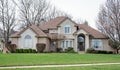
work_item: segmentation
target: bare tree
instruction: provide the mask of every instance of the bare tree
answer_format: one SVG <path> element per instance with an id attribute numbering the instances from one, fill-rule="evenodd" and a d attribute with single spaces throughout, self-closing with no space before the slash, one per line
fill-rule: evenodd
<path id="1" fill-rule="evenodd" d="M 12 1 L 16 4 L 19 9 L 18 13 L 19 11 L 19 16 L 17 17 L 20 17 L 20 20 L 22 24 L 23 29 L 24 28 L 32 24 L 39 25 L 37 24 L 41 24 L 39 23 L 44 19 L 46 21 L 47 21 L 54 18 L 58 16 L 68 16 L 68 14 L 64 12 L 59 10 L 56 8 L 54 7 L 56 6 L 51 5 L 49 1 L 48 3 L 46 0 L 14 0 Z"/>
<path id="2" fill-rule="evenodd" d="M 14 0 L 13 1 L 17 6 L 19 9 L 20 22 L 21 20 L 24 25 L 22 26 L 28 26 L 32 24 L 38 24 L 42 21 L 40 20 L 43 19 L 46 17 L 46 13 L 50 7 L 50 5 L 47 1 L 46 3 L 46 0 L 16 0 L 18 1 Z"/>
<path id="3" fill-rule="evenodd" d="M 72 19 L 73 17 L 69 14 L 63 11 L 59 10 L 54 6 L 52 7 L 48 10 L 48 11 L 45 19 L 48 20 L 53 19 L 59 16 L 63 16 L 68 17 Z"/>
<path id="4" fill-rule="evenodd" d="M 116 42 L 120 43 L 120 0 L 107 0 L 104 6 L 103 4 L 100 9 L 100 11 L 98 15 L 97 26 L 100 31 L 101 29 L 101 33 L 102 32 L 109 37 L 112 41 L 116 43 Z M 119 46 L 116 48 L 117 49 Z"/>
<path id="5" fill-rule="evenodd" d="M 10 0 L 0 0 L 0 23 L 2 26 L 2 28 L 3 32 L 2 30 L 3 36 L 3 38 L 6 45 L 9 41 L 9 37 L 11 32 L 11 29 L 12 31 L 15 26 L 15 7 L 11 2 Z"/>

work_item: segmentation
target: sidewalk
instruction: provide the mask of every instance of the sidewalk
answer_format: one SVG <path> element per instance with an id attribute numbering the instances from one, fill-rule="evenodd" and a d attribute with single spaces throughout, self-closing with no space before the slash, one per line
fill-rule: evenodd
<path id="1" fill-rule="evenodd" d="M 94 64 L 74 64 L 60 65 L 43 65 L 29 66 L 12 66 L 4 67 L 0 67 L 0 69 L 10 69 L 23 68 L 41 68 L 54 67 L 71 67 L 75 66 L 73 67 L 78 66 L 93 66 L 106 65 L 119 65 L 120 63 L 96 63 Z"/>

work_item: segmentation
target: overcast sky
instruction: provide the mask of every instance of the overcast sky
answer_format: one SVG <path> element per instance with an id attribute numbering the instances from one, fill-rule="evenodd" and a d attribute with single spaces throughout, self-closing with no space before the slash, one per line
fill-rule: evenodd
<path id="1" fill-rule="evenodd" d="M 78 19 L 87 20 L 90 26 L 94 27 L 95 28 L 96 28 L 95 21 L 96 23 L 96 18 L 99 11 L 100 6 L 105 3 L 106 0 L 50 0 L 50 2 L 54 4 L 57 8 L 66 12 L 73 16 L 74 19 Z"/>

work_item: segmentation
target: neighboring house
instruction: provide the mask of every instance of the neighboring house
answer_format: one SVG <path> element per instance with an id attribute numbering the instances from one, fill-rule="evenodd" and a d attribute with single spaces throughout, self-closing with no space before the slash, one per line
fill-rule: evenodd
<path id="1" fill-rule="evenodd" d="M 73 21 L 70 19 L 66 17 L 58 17 L 56 18 L 51 20 L 47 22 L 44 22 L 38 26 L 34 25 L 32 25 L 29 27 L 25 29 L 23 29 L 23 30 L 12 35 L 11 36 L 12 43 L 17 45 L 18 48 L 26 49 L 33 48 L 31 49 L 36 49 L 36 44 L 38 43 L 42 43 L 46 44 L 46 47 L 44 51 L 55 51 L 56 48 L 59 47 L 63 48 L 63 50 L 69 47 L 73 47 L 75 52 L 81 51 L 85 51 L 89 48 L 91 47 L 97 50 L 104 50 L 113 51 L 113 50 L 108 44 L 108 38 L 104 35 L 98 31 L 92 28 L 86 24 L 77 24 Z"/>

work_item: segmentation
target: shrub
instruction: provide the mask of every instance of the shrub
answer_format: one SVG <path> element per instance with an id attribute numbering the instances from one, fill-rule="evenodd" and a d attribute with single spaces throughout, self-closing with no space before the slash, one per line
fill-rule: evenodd
<path id="1" fill-rule="evenodd" d="M 93 48 L 88 48 L 87 51 L 87 53 L 94 53 L 95 51 L 95 49 Z"/>
<path id="2" fill-rule="evenodd" d="M 109 54 L 113 54 L 113 52 L 111 51 L 106 52 Z"/>
<path id="3" fill-rule="evenodd" d="M 16 49 L 16 53 L 36 53 L 36 50 L 34 49 Z"/>
<path id="4" fill-rule="evenodd" d="M 74 49 L 71 47 L 67 47 L 69 48 L 65 49 L 65 52 L 68 53 L 75 53 Z"/>
<path id="5" fill-rule="evenodd" d="M 38 53 L 43 52 L 46 46 L 46 44 L 42 43 L 37 43 L 36 45 L 37 51 Z"/>
<path id="6" fill-rule="evenodd" d="M 7 44 L 5 45 L 10 52 L 13 53 L 15 52 L 17 47 L 16 44 Z"/>
<path id="7" fill-rule="evenodd" d="M 61 48 L 56 48 L 57 53 L 58 52 L 62 52 L 64 50 Z"/>
<path id="8" fill-rule="evenodd" d="M 107 51 L 103 50 L 98 50 L 98 54 L 107 54 Z"/>
<path id="9" fill-rule="evenodd" d="M 87 53 L 91 53 L 100 54 L 113 54 L 113 52 L 111 51 L 99 50 L 95 50 L 92 48 L 88 48 L 87 51 Z"/>

